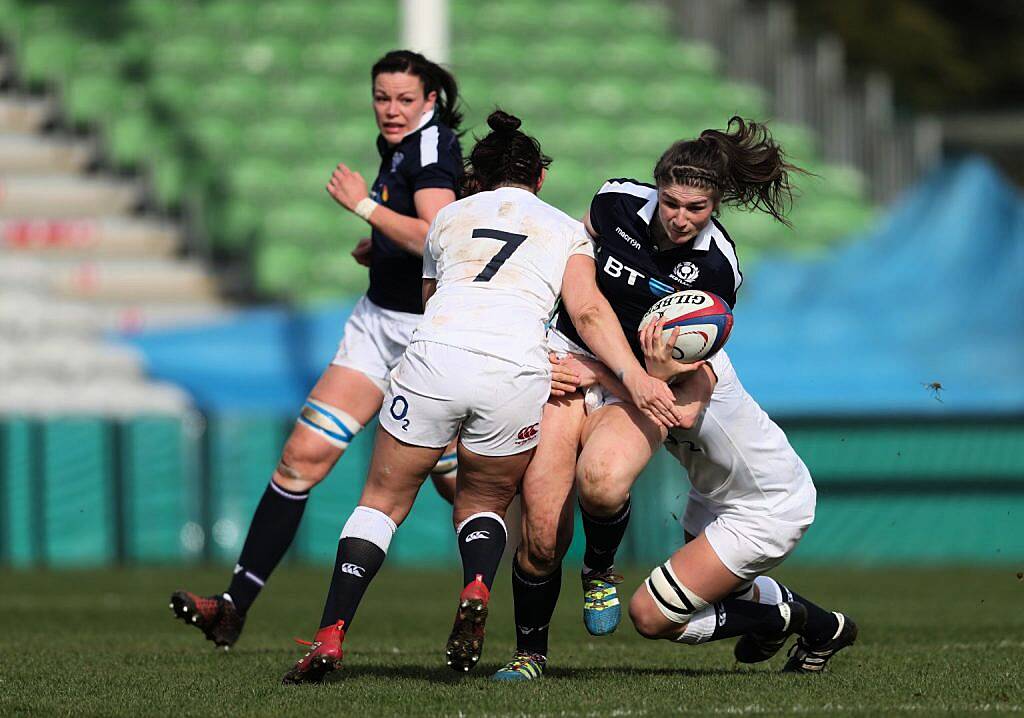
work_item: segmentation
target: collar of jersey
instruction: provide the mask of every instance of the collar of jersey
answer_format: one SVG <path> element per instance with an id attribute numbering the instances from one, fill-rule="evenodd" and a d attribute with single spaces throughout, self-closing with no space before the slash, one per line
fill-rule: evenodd
<path id="1" fill-rule="evenodd" d="M 691 242 L 692 249 L 699 251 L 708 251 L 712 243 L 714 233 L 718 231 L 713 219 L 709 219 L 708 223 Z"/>
<path id="2" fill-rule="evenodd" d="M 424 114 L 416 128 L 405 135 L 401 141 L 393 147 L 387 144 L 382 135 L 378 135 L 377 142 L 379 153 L 383 156 L 396 150 L 433 122 L 436 114 L 435 109 L 429 112 Z"/>

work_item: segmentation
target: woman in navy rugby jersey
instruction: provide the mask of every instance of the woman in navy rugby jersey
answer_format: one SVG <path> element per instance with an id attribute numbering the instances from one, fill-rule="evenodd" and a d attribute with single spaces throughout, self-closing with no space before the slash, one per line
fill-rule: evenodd
<path id="1" fill-rule="evenodd" d="M 311 391 L 258 506 L 228 588 L 222 594 L 206 597 L 179 590 L 170 597 L 173 613 L 200 630 L 219 647 L 229 648 L 239 638 L 247 611 L 292 542 L 301 521 L 309 491 L 327 476 L 357 433 L 380 409 L 391 369 L 398 363 L 422 314 L 422 257 L 427 230 L 439 210 L 455 200 L 462 173 L 461 150 L 457 133 L 461 121 L 456 80 L 450 73 L 418 53 L 401 50 L 387 53 L 372 68 L 372 104 L 379 133 L 377 144 L 381 157 L 379 173 L 371 188 L 360 174 L 341 162 L 334 171 L 326 189 L 335 202 L 365 220 L 371 227 L 371 237 L 361 241 L 352 253 L 357 262 L 369 267 L 370 279 L 368 293 L 360 299 L 346 324 L 336 355 Z M 433 471 L 439 492 L 451 501 L 456 466 L 454 451 L 447 451 Z"/>
<path id="2" fill-rule="evenodd" d="M 637 333 L 643 314 L 662 296 L 685 289 L 709 290 L 733 305 L 742 280 L 734 244 L 714 214 L 723 203 L 764 211 L 782 223 L 791 194 L 790 176 L 796 171 L 763 125 L 733 117 L 725 131 L 708 129 L 695 138 L 673 143 L 654 168 L 655 185 L 628 179 L 609 179 L 596 194 L 583 223 L 594 240 L 598 285 L 615 311 L 635 352 L 658 377 L 676 382 L 677 406 L 687 413 L 687 422 L 667 431 L 630 406 L 611 371 L 595 360 L 563 311 L 554 320 L 548 348 L 565 357 L 563 367 L 572 369 L 584 394 L 570 381 L 545 406 L 540 443 L 522 483 L 523 537 L 512 569 L 518 651 L 494 677 L 499 680 L 529 680 L 541 677 L 546 667 L 549 625 L 561 584 L 561 561 L 572 538 L 573 490 L 578 494 L 587 546 L 583 559 L 584 621 L 589 633 L 605 636 L 616 629 L 621 615 L 613 561 L 629 520 L 631 485 L 663 442 L 687 469 L 693 488 L 682 525 L 689 541 L 634 596 L 630 607 L 635 626 L 644 636 L 694 643 L 744 635 L 736 650 L 737 661 L 754 662 L 770 659 L 793 632 L 802 637 L 786 669 L 804 672 L 822 669 L 832 654 L 853 642 L 857 627 L 842 614 L 825 611 L 762 574 L 786 558 L 814 517 L 814 491 L 809 474 L 782 434 L 741 387 L 723 350 L 706 362 L 684 365 L 665 359 L 658 322 Z"/>

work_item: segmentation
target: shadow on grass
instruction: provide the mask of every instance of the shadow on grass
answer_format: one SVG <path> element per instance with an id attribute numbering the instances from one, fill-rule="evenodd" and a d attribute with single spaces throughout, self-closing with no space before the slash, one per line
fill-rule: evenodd
<path id="1" fill-rule="evenodd" d="M 363 664 L 359 665 L 343 666 L 331 676 L 329 683 L 342 683 L 365 678 L 372 679 L 395 680 L 417 680 L 435 683 L 456 684 L 463 680 L 467 674 L 457 674 L 446 666 L 388 665 Z M 475 671 L 472 675 L 481 675 Z"/>
<path id="2" fill-rule="evenodd" d="M 545 673 L 545 677 L 555 679 L 571 678 L 576 679 L 599 679 L 637 677 L 668 677 L 689 678 L 719 676 L 736 676 L 757 675 L 756 673 L 728 668 L 694 668 L 652 667 L 619 667 L 604 666 L 600 667 L 576 668 L 551 668 Z"/>
<path id="3" fill-rule="evenodd" d="M 482 666 L 469 673 L 459 675 L 446 666 L 384 665 L 360 665 L 356 666 L 345 666 L 330 678 L 329 683 L 342 683 L 365 678 L 376 680 L 416 680 L 450 685 L 454 685 L 466 680 L 476 681 L 482 678 L 489 678 L 500 666 Z M 735 670 L 724 668 L 674 668 L 666 667 L 648 668 L 626 667 L 595 667 L 591 668 L 551 668 L 545 674 L 545 680 L 602 680 L 633 677 L 693 678 L 719 676 L 741 677 L 763 675 L 757 672 Z"/>

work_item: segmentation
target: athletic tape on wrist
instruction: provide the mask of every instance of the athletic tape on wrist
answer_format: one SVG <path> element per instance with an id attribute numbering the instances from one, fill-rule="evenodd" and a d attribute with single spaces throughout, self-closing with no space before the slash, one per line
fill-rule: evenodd
<path id="1" fill-rule="evenodd" d="M 354 208 L 354 213 L 364 220 L 368 222 L 370 221 L 370 217 L 379 204 L 370 198 L 366 197 L 359 201 Z"/>

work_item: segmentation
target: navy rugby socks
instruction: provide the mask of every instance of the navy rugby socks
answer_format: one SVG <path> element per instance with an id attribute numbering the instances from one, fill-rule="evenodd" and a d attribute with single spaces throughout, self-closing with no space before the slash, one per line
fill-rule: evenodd
<path id="1" fill-rule="evenodd" d="M 271 480 L 260 501 L 254 515 L 231 581 L 227 591 L 238 612 L 244 616 L 258 595 L 261 589 L 288 549 L 296 534 L 307 503 L 309 492 L 293 492 L 282 488 Z"/>
<path id="2" fill-rule="evenodd" d="M 631 504 L 629 498 L 620 510 L 610 517 L 599 517 L 591 515 L 581 506 L 582 522 L 586 539 L 586 548 L 584 556 L 584 569 L 586 573 L 606 571 L 613 566 L 616 552 L 621 543 L 628 525 Z"/>
<path id="3" fill-rule="evenodd" d="M 489 591 L 492 586 L 507 540 L 505 523 L 498 515 L 490 512 L 483 512 L 472 515 L 461 523 L 457 528 L 458 545 L 463 567 L 463 586 L 467 585 L 473 581 L 476 575 L 480 575 Z"/>
<path id="4" fill-rule="evenodd" d="M 562 575 L 561 566 L 552 574 L 542 577 L 535 577 L 525 572 L 515 559 L 512 570 L 512 582 L 517 650 L 547 656 L 548 648 L 549 627 L 560 592 Z"/>
<path id="5" fill-rule="evenodd" d="M 768 633 L 776 633 L 785 630 L 788 620 L 788 611 L 784 614 L 777 605 L 770 605 L 738 599 L 727 598 L 695 613 L 678 638 L 678 642 L 695 644 L 732 638 L 754 631 Z"/>
<path id="6" fill-rule="evenodd" d="M 348 631 L 359 604 L 366 590 L 383 563 L 392 537 L 397 527 L 388 516 L 377 510 L 358 505 L 346 523 L 339 541 L 334 570 L 320 625 L 321 628 L 334 625 L 339 620 L 344 620 L 344 629 Z"/>
<path id="7" fill-rule="evenodd" d="M 784 585 L 767 576 L 759 576 L 754 581 L 759 591 L 759 602 L 763 604 L 775 604 L 788 601 L 794 601 L 803 605 L 807 610 L 807 620 L 802 634 L 812 645 L 818 645 L 832 639 L 839 627 L 839 622 L 835 615 L 796 593 Z"/>

